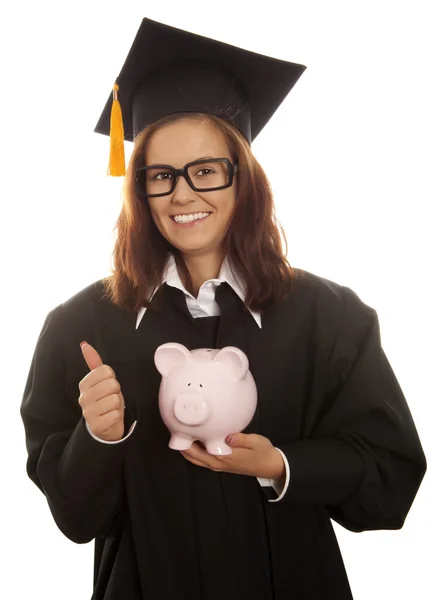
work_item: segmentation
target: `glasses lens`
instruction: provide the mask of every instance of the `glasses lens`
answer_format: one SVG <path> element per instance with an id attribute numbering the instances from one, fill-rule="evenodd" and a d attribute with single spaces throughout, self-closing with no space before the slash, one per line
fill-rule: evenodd
<path id="1" fill-rule="evenodd" d="M 170 169 L 164 168 L 151 167 L 146 170 L 146 193 L 151 194 L 159 194 L 166 193 L 171 191 L 174 175 Z"/>
<path id="2" fill-rule="evenodd" d="M 228 173 L 228 168 L 226 163 L 217 161 L 208 161 L 210 162 L 190 165 L 188 168 L 188 174 L 197 189 L 203 189 L 219 187 L 227 185 L 229 176 Z"/>

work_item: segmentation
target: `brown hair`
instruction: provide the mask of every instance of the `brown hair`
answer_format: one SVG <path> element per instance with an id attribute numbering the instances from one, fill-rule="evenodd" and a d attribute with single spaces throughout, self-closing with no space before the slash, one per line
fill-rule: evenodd
<path id="1" fill-rule="evenodd" d="M 114 267 L 110 276 L 102 280 L 106 294 L 113 303 L 125 309 L 136 311 L 143 306 L 151 309 L 151 305 L 147 300 L 148 291 L 155 285 L 160 286 L 168 252 L 174 253 L 179 270 L 185 275 L 187 289 L 191 289 L 191 279 L 180 252 L 162 236 L 152 219 L 148 203 L 139 191 L 136 179 L 136 170 L 145 164 L 146 148 L 151 135 L 165 124 L 188 118 L 209 119 L 225 137 L 230 151 L 232 161 L 240 164 L 237 176 L 236 205 L 223 241 L 225 254 L 246 286 L 246 305 L 256 312 L 280 303 L 288 294 L 295 271 L 286 259 L 282 246 L 280 232 L 283 237 L 287 254 L 287 241 L 282 227 L 276 219 L 272 191 L 266 174 L 252 153 L 250 146 L 244 136 L 228 122 L 215 116 L 201 113 L 177 113 L 165 117 L 148 126 L 136 137 L 123 188 L 123 205 L 115 227 L 117 236 L 113 252 Z"/>

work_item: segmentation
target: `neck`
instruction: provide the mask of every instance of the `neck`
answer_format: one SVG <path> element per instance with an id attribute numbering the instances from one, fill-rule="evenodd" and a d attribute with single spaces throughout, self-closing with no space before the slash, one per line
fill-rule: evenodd
<path id="1" fill-rule="evenodd" d="M 194 256 L 183 254 L 183 257 L 192 280 L 192 289 L 188 289 L 186 282 L 186 278 L 183 273 L 179 270 L 180 277 L 186 289 L 196 297 L 202 284 L 207 280 L 217 278 L 224 258 L 223 253 L 208 255 Z"/>

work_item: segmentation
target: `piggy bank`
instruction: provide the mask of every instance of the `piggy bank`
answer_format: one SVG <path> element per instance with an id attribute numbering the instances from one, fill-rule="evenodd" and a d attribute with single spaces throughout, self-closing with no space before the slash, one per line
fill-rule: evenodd
<path id="1" fill-rule="evenodd" d="M 248 357 L 237 347 L 229 346 L 219 349 L 200 348 L 190 351 L 182 344 L 171 342 L 159 346 L 154 355 L 155 366 L 162 376 L 159 392 L 159 409 L 163 421 L 171 433 L 169 447 L 176 450 L 188 450 L 196 439 L 204 443 L 208 452 L 215 455 L 227 455 L 232 453 L 232 449 L 224 442 L 227 434 L 241 432 L 251 421 L 255 413 L 257 401 L 257 388 L 249 367 Z"/>

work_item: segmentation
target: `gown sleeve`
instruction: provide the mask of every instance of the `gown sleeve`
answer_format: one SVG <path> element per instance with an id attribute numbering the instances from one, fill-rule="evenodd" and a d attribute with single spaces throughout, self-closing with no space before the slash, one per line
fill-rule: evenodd
<path id="1" fill-rule="evenodd" d="M 277 445 L 287 457 L 290 467 L 290 482 L 286 493 L 280 503 L 292 503 L 325 505 L 331 518 L 347 529 L 356 532 L 381 529 L 401 529 L 426 471 L 426 459 L 408 406 L 400 386 L 382 348 L 378 316 L 375 310 L 363 303 L 350 288 L 340 285 L 344 307 L 340 326 L 330 354 L 327 382 L 319 400 L 317 424 L 308 439 Z"/>
<path id="2" fill-rule="evenodd" d="M 56 524 L 65 536 L 77 543 L 86 543 L 101 535 L 107 537 L 116 525 L 123 499 L 123 464 L 129 438 L 119 444 L 111 445 L 101 444 L 88 433 L 79 402 L 79 389 L 74 390 L 67 384 L 64 350 L 63 306 L 59 305 L 47 315 L 34 351 L 21 404 L 20 411 L 24 426 L 28 458 L 26 465 L 27 474 L 45 496 Z"/>

